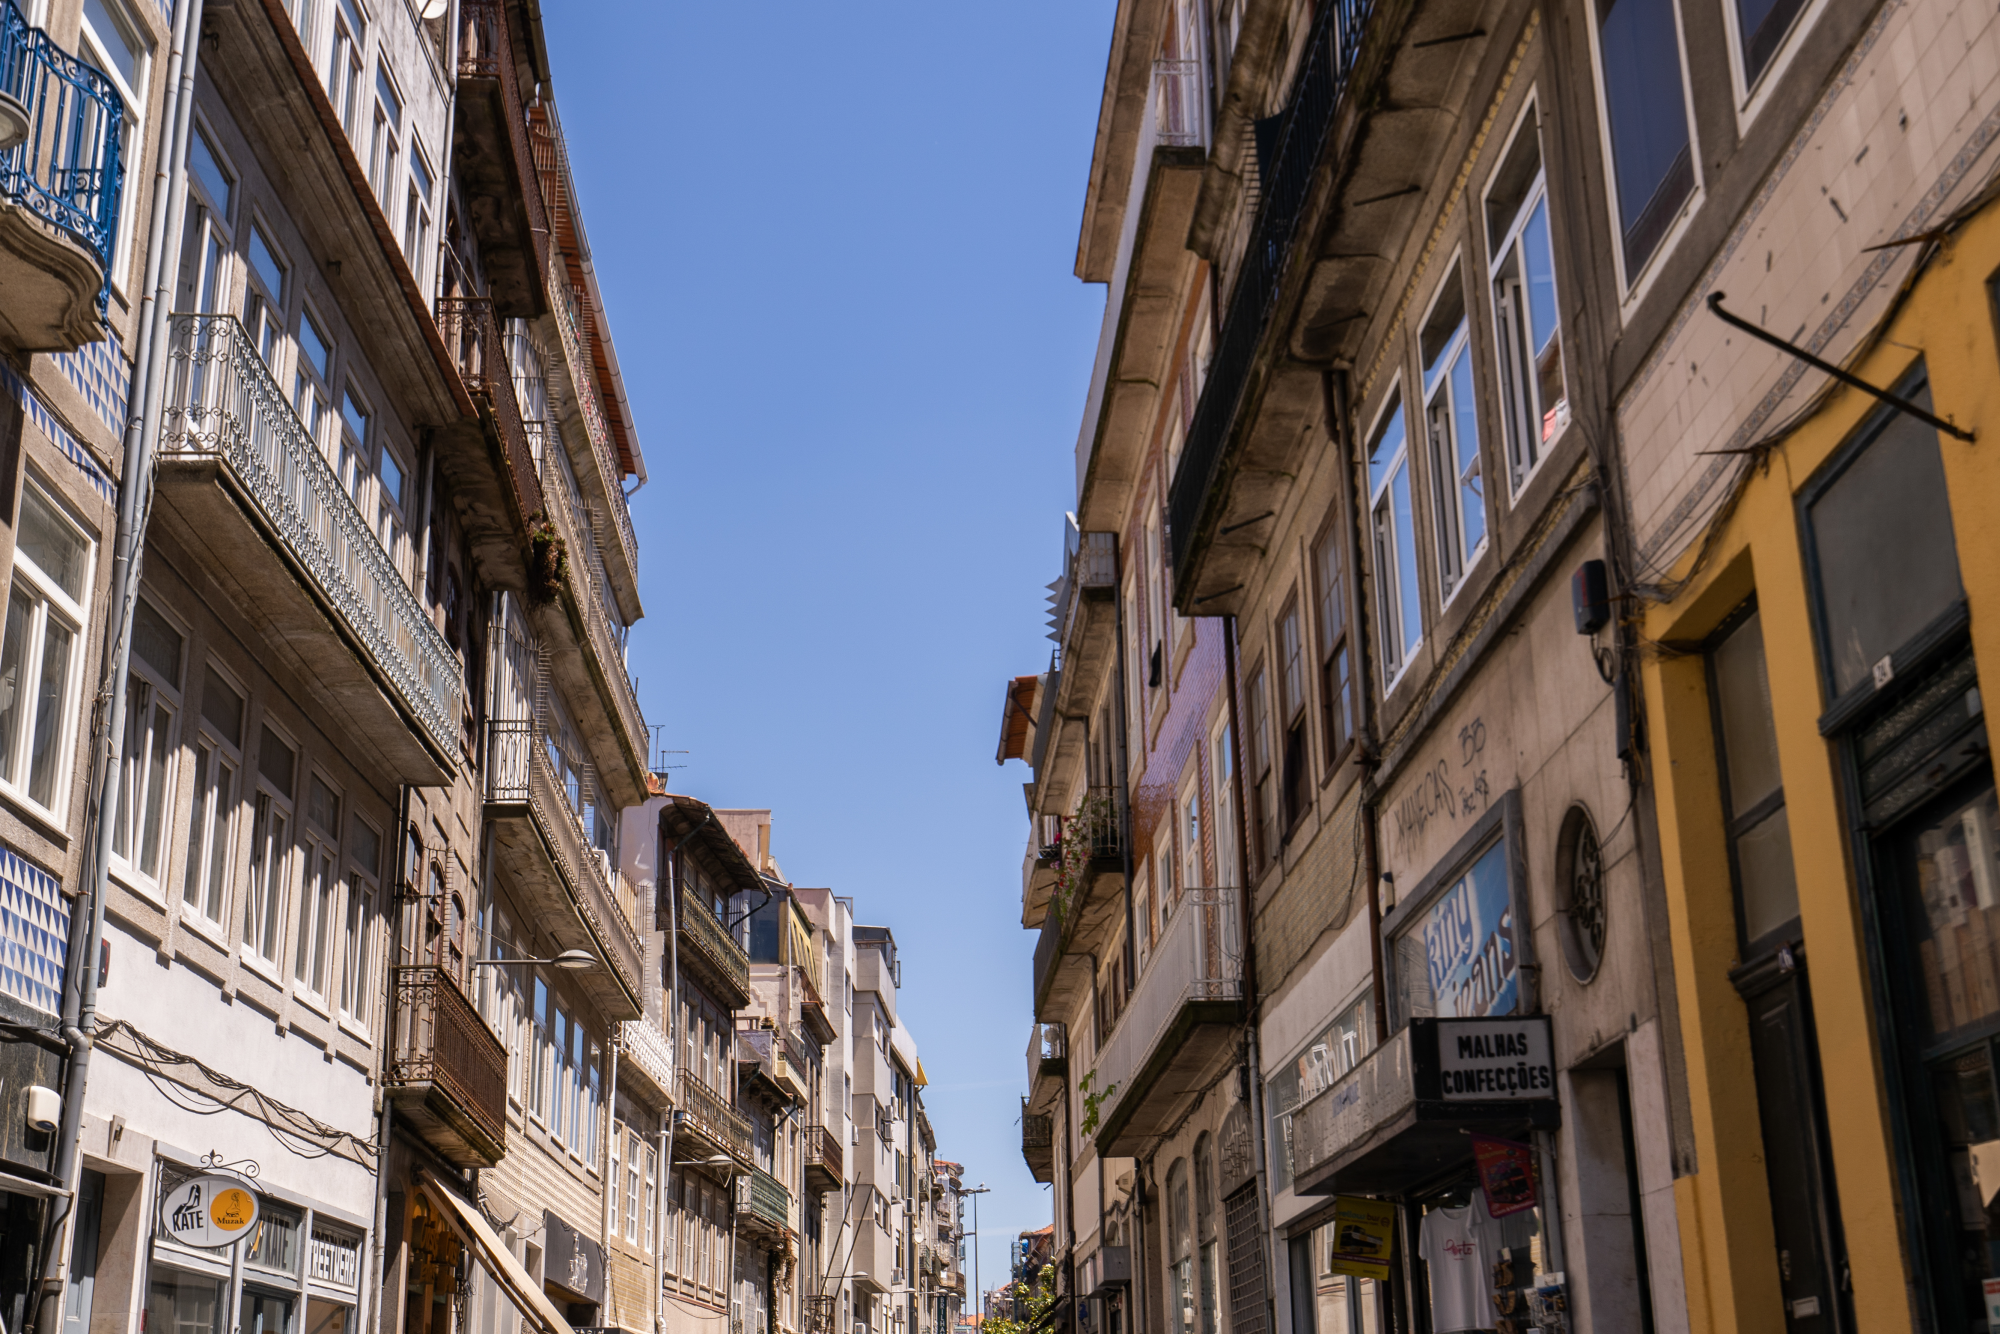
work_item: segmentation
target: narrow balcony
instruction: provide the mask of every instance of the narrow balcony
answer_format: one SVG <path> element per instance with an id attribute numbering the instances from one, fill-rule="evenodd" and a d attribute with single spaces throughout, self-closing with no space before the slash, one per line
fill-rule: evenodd
<path id="1" fill-rule="evenodd" d="M 675 896 L 678 939 L 681 950 L 680 963 L 683 968 L 693 967 L 716 993 L 716 999 L 731 1009 L 742 1009 L 751 999 L 749 961 L 743 949 L 724 929 L 707 906 L 683 892 Z"/>
<path id="2" fill-rule="evenodd" d="M 822 1193 L 839 1189 L 844 1181 L 843 1147 L 838 1134 L 825 1126 L 810 1125 L 803 1128 L 802 1141 L 804 1168 L 804 1185 L 807 1190 Z"/>
<path id="3" fill-rule="evenodd" d="M 1116 533 L 1105 531 L 1079 531 L 1072 521 L 1065 529 L 1063 572 L 1055 591 L 1051 613 L 1061 671 L 1052 672 L 1044 694 L 1051 723 L 1094 713 L 1096 704 L 1094 694 L 1111 666 L 1117 647 L 1117 595 L 1119 564 Z M 1031 797 L 1035 810 L 1050 810 L 1056 797 L 1065 799 L 1083 777 L 1086 758 L 1086 728 L 1058 725 L 1037 732 L 1047 743 L 1040 744 Z M 1145 674 L 1148 665 L 1134 662 L 1126 670 Z"/>
<path id="4" fill-rule="evenodd" d="M 638 933 L 616 891 L 608 855 L 595 845 L 586 821 L 606 816 L 588 770 L 563 778 L 555 772 L 560 753 L 544 728 L 533 720 L 494 718 L 487 725 L 485 813 L 493 823 L 496 859 L 560 949 L 585 949 L 601 960 L 601 966 L 573 974 L 608 1019 L 633 1020 L 642 1017 L 643 952 Z"/>
<path id="5" fill-rule="evenodd" d="M 1147 1140 L 1175 1124 L 1233 1057 L 1241 1021 L 1242 959 L 1237 907 L 1238 890 L 1194 889 L 1186 891 L 1099 1052 L 1093 1071 L 1095 1088 L 1105 1092 L 1104 1121 L 1095 1136 L 1101 1154 L 1131 1157 Z"/>
<path id="6" fill-rule="evenodd" d="M 773 1240 L 781 1239 L 790 1232 L 790 1192 L 771 1173 L 758 1168 L 738 1178 L 738 1227 L 752 1236 Z"/>
<path id="7" fill-rule="evenodd" d="M 1061 822 L 1054 881 L 1034 956 L 1034 1000 L 1036 1016 L 1063 1011 L 1092 984 L 1088 955 L 1123 909 L 1125 812 L 1122 787 L 1109 785 L 1088 788 L 1075 813 Z"/>
<path id="8" fill-rule="evenodd" d="M 456 120 L 453 129 L 453 173 L 462 191 L 490 289 L 502 317 L 534 318 L 546 307 L 545 284 L 550 232 L 528 138 L 528 123 L 504 0 L 461 0 Z"/>
<path id="9" fill-rule="evenodd" d="M 750 1122 L 731 1107 L 726 1097 L 684 1070 L 678 1075 L 676 1105 L 676 1163 L 722 1154 L 729 1156 L 746 1169 L 753 1167 Z M 683 1153 L 677 1144 L 682 1141 L 688 1142 L 688 1151 Z"/>
<path id="10" fill-rule="evenodd" d="M 836 1324 L 839 1299 L 836 1295 L 809 1295 L 803 1298 L 803 1334 L 836 1334 Z"/>
<path id="11" fill-rule="evenodd" d="M 526 528 L 532 517 L 545 508 L 536 453 L 520 409 L 498 314 L 491 298 L 448 296 L 436 300 L 436 321 L 441 338 L 493 441 L 497 443 L 506 468 L 503 481 L 513 512 L 503 517 L 500 525 L 510 536 Z"/>
<path id="12" fill-rule="evenodd" d="M 390 1045 L 383 1084 L 399 1112 L 434 1150 L 457 1167 L 483 1169 L 495 1166 L 505 1154 L 507 1059 L 505 1047 L 485 1024 L 456 981 L 446 970 L 430 966 L 399 966 L 392 969 Z"/>
<path id="13" fill-rule="evenodd" d="M 635 1074 L 652 1085 L 655 1092 L 664 1100 L 671 1101 L 673 1094 L 673 1061 L 671 1045 L 665 1034 L 648 1017 L 621 1023 L 618 1031 L 623 1063 L 621 1076 Z"/>
<path id="14" fill-rule="evenodd" d="M 120 159 L 125 110 L 122 99 L 106 75 L 61 49 L 43 30 L 32 27 L 14 3 L 0 4 L 0 90 L 25 137 L 0 155 L 0 293 L 0 343 L 11 353 L 71 351 L 104 337 L 103 317 L 119 223 L 121 188 L 126 166 Z"/>
<path id="15" fill-rule="evenodd" d="M 168 392 L 159 455 L 160 508 L 156 517 L 262 629 L 346 737 L 359 747 L 376 749 L 388 771 L 415 785 L 445 784 L 458 763 L 461 676 L 458 661 L 405 581 L 409 539 L 394 531 L 378 536 L 289 404 L 241 326 L 233 316 L 181 314 L 172 317 Z"/>
<path id="16" fill-rule="evenodd" d="M 1033 928 L 1045 915 L 1060 867 L 1060 851 L 1061 817 L 1053 815 L 1038 815 L 1033 817 L 1023 860 L 1022 877 L 1022 927 Z"/>
<path id="17" fill-rule="evenodd" d="M 1053 1140 L 1053 1117 L 1048 1114 L 1030 1112 L 1025 1098 L 1022 1103 L 1021 1120 L 1022 1150 L 1025 1161 L 1036 1181 L 1043 1184 L 1050 1184 L 1053 1180 L 1054 1157 Z"/>
<path id="18" fill-rule="evenodd" d="M 1032 1023 L 1027 1050 L 1029 1101 L 1032 1106 L 1041 1106 L 1059 1090 L 1068 1071 L 1067 1030 L 1065 1022 Z"/>

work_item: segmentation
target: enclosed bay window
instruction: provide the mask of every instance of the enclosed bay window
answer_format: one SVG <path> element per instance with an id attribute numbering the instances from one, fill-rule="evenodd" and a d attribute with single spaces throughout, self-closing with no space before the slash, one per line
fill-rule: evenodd
<path id="1" fill-rule="evenodd" d="M 1456 262 L 1436 298 L 1420 337 L 1426 424 L 1428 429 L 1441 602 L 1448 605 L 1468 570 L 1485 548 L 1487 528 L 1472 361 L 1464 285 Z"/>
<path id="2" fill-rule="evenodd" d="M 184 637 L 143 597 L 134 610 L 125 730 L 120 766 L 118 802 L 113 829 L 113 862 L 143 887 L 155 887 L 164 870 L 169 794 L 173 788 L 176 722 L 180 711 L 180 687 Z"/>
<path id="3" fill-rule="evenodd" d="M 1690 123 L 1674 0 L 1594 0 L 1599 71 L 1626 282 L 1632 284 L 1659 246 L 1695 187 Z"/>
<path id="4" fill-rule="evenodd" d="M 4 632 L 0 632 L 0 783 L 52 816 L 63 799 L 75 741 L 84 642 L 94 558 L 94 544 L 31 479 L 23 485 L 15 535 L 15 563 Z"/>
<path id="5" fill-rule="evenodd" d="M 1570 419 L 1544 167 L 1539 137 L 1538 108 L 1531 103 L 1489 188 L 1485 208 L 1498 352 L 1502 412 L 1511 492 L 1518 493 Z"/>
<path id="6" fill-rule="evenodd" d="M 1422 638 L 1410 472 L 1403 405 L 1399 390 L 1393 393 L 1376 426 L 1369 447 L 1370 514 L 1372 519 L 1377 605 L 1386 690 L 1403 673 Z"/>
<path id="7" fill-rule="evenodd" d="M 212 664 L 205 672 L 197 732 L 191 748 L 193 774 L 186 867 L 182 895 L 183 903 L 217 928 L 223 927 L 232 860 L 237 808 L 237 781 L 243 765 L 242 752 L 245 701 L 242 694 Z"/>

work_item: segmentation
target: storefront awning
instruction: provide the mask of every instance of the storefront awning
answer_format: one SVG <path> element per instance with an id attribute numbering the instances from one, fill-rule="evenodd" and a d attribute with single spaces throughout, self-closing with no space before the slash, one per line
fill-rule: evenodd
<path id="1" fill-rule="evenodd" d="M 534 1279 L 525 1271 L 476 1208 L 440 1185 L 428 1173 L 418 1171 L 416 1181 L 447 1222 L 538 1334 L 574 1334 L 570 1325 Z"/>

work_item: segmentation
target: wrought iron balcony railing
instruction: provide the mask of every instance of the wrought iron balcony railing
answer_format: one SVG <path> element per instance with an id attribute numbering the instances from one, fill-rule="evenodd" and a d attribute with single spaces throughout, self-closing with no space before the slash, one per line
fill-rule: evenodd
<path id="1" fill-rule="evenodd" d="M 749 995 L 749 963 L 746 952 L 724 929 L 711 910 L 697 899 L 683 892 L 679 895 L 677 919 L 682 942 L 698 951 L 706 962 L 734 983 L 740 994 Z"/>
<path id="2" fill-rule="evenodd" d="M 789 1228 L 790 1192 L 771 1174 L 758 1167 L 743 1179 L 748 1215 L 753 1220 L 763 1223 L 767 1230 L 780 1232 Z"/>
<path id="3" fill-rule="evenodd" d="M 569 887 L 574 904 L 607 959 L 634 996 L 641 995 L 640 980 L 643 975 L 643 949 L 637 932 L 614 889 L 604 855 L 594 846 L 576 803 L 595 797 L 580 784 L 573 799 L 569 788 L 558 778 L 549 754 L 550 742 L 546 732 L 532 720 L 493 719 L 488 722 L 486 778 L 488 802 L 500 805 L 524 805 L 542 834 L 560 876 Z"/>
<path id="4" fill-rule="evenodd" d="M 803 1298 L 803 1334 L 835 1334 L 838 1297 L 833 1295 L 812 1295 Z"/>
<path id="5" fill-rule="evenodd" d="M 527 113 L 519 101 L 519 84 L 513 63 L 512 41 L 507 26 L 505 0 L 460 0 L 460 32 L 459 75 L 462 80 L 492 80 L 498 84 L 502 97 L 508 137 L 522 189 L 520 193 L 533 239 L 537 274 L 546 274 L 549 227 L 540 191 L 535 188 L 537 173 L 529 142 Z"/>
<path id="6" fill-rule="evenodd" d="M 17 101 L 29 116 L 26 137 L 20 144 L 0 155 L 0 195 L 69 235 L 89 251 L 106 275 L 99 297 L 100 314 L 108 297 L 112 250 L 116 240 L 124 166 L 121 160 L 125 111 L 122 98 L 106 75 L 61 49 L 45 32 L 32 26 L 12 2 L 0 6 L 0 92 Z"/>
<path id="7" fill-rule="evenodd" d="M 803 1128 L 802 1137 L 803 1163 L 809 1174 L 817 1170 L 831 1179 L 831 1189 L 844 1181 L 844 1150 L 837 1133 L 824 1126 L 809 1125 Z"/>
<path id="8" fill-rule="evenodd" d="M 1258 212 L 1225 313 L 1211 368 L 1195 411 L 1169 495 L 1169 533 L 1177 587 L 1191 587 L 1178 577 L 1185 573 L 1206 497 L 1217 479 L 1224 451 L 1293 249 L 1294 233 L 1334 118 L 1344 98 L 1375 0 L 1327 0 L 1318 10 L 1294 93 L 1285 111 L 1276 146 L 1263 174 Z"/>
<path id="9" fill-rule="evenodd" d="M 391 1089 L 425 1085 L 445 1095 L 457 1113 L 494 1147 L 505 1146 L 507 1057 L 505 1047 L 486 1025 L 450 973 L 433 966 L 399 966 L 392 969 L 392 1007 L 390 1047 L 384 1081 Z"/>
<path id="10" fill-rule="evenodd" d="M 663 1032 L 649 1019 L 624 1021 L 618 1028 L 623 1059 L 634 1065 L 663 1092 L 671 1093 L 673 1086 L 673 1058 L 671 1045 Z"/>
<path id="11" fill-rule="evenodd" d="M 684 1070 L 678 1076 L 676 1104 L 678 1112 L 684 1115 L 686 1124 L 742 1163 L 751 1164 L 751 1134 L 748 1120 L 731 1108 L 724 1096 Z"/>
<path id="12" fill-rule="evenodd" d="M 546 508 L 535 442 L 521 413 L 502 332 L 489 299 L 476 297 L 440 297 L 436 304 L 436 324 L 468 391 L 487 404 L 504 448 L 513 491 L 523 521 Z"/>
<path id="13" fill-rule="evenodd" d="M 456 752 L 461 681 L 457 659 L 417 600 L 389 554 L 288 402 L 238 320 L 229 315 L 173 315 L 169 391 L 160 448 L 163 459 L 219 461 L 253 499 L 263 520 L 345 628 L 362 645 L 441 754 Z"/>
<path id="14" fill-rule="evenodd" d="M 1032 1024 L 1027 1051 L 1027 1061 L 1030 1089 L 1044 1077 L 1057 1077 L 1066 1074 L 1068 1064 L 1066 1023 L 1057 1021 Z"/>

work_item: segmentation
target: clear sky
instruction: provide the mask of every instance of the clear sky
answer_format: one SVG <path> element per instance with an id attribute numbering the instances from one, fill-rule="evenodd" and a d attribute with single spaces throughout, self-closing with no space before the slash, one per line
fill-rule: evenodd
<path id="1" fill-rule="evenodd" d="M 1050 1221 L 1050 1193 L 1029 1177 L 1019 1147 L 1033 936 L 1018 926 L 1026 766 L 993 763 L 1006 678 L 1047 666 L 1042 586 L 1059 574 L 1062 514 L 1074 504 L 1074 449 L 1105 292 L 1073 276 L 1077 234 L 1108 49 L 1113 0 L 1029 0 L 989 7 L 949 0 L 862 0 L 847 5 L 623 0 L 613 4 L 544 3 L 552 72 L 596 265 L 651 477 L 634 501 L 646 618 L 633 631 L 632 663 L 646 717 L 675 754 L 674 786 L 718 805 L 773 808 L 773 851 L 791 882 L 853 896 L 861 921 L 892 928 L 904 959 L 900 1007 L 923 1056 L 940 1153 L 992 1188 L 980 1206 L 982 1282 L 1004 1278 L 1008 1236 Z"/>

